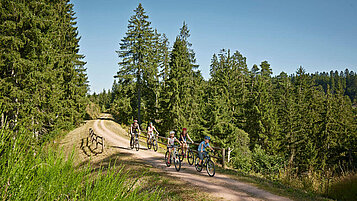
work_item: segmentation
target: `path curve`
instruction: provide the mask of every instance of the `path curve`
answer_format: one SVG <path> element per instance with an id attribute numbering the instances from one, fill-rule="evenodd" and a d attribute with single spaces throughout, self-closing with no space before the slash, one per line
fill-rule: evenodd
<path id="1" fill-rule="evenodd" d="M 213 177 L 208 177 L 206 170 L 200 173 L 195 170 L 194 166 L 189 166 L 185 161 L 182 165 L 180 172 L 177 172 L 174 167 L 166 167 L 163 159 L 165 155 L 149 150 L 142 149 L 143 147 L 138 151 L 132 150 L 129 149 L 129 140 L 106 128 L 104 122 L 109 120 L 102 120 L 109 116 L 104 116 L 104 118 L 94 121 L 94 131 L 105 138 L 106 146 L 117 147 L 121 147 L 120 152 L 124 152 L 134 154 L 138 158 L 150 164 L 154 167 L 162 169 L 167 173 L 172 176 L 178 177 L 188 182 L 198 186 L 201 186 L 203 190 L 208 192 L 215 196 L 225 200 L 243 201 L 258 200 L 287 201 L 291 199 L 279 196 L 278 196 L 249 184 L 232 179 L 225 175 L 218 173 Z"/>

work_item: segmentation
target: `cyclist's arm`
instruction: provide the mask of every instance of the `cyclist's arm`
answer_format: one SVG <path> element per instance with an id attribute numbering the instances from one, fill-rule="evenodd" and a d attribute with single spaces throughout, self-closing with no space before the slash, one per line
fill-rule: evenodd
<path id="1" fill-rule="evenodd" d="M 177 141 L 181 146 L 182 143 L 177 139 L 174 140 Z"/>
<path id="2" fill-rule="evenodd" d="M 153 125 L 153 129 L 157 134 L 158 132 L 154 126 Z"/>
<path id="3" fill-rule="evenodd" d="M 209 144 L 209 148 L 213 151 L 216 151 L 210 146 Z"/>
<path id="4" fill-rule="evenodd" d="M 188 139 L 193 143 L 195 143 L 193 141 L 187 133 L 187 135 Z"/>
<path id="5" fill-rule="evenodd" d="M 130 134 L 134 133 L 133 132 L 132 129 L 132 125 L 130 128 Z"/>

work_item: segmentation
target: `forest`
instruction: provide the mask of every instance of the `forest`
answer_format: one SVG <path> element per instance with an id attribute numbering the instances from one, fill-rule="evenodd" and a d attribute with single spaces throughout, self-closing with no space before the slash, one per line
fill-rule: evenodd
<path id="1" fill-rule="evenodd" d="M 254 172 L 281 180 L 288 180 L 308 175 L 311 180 L 328 180 L 333 175 L 341 175 L 354 170 L 357 166 L 357 74 L 352 70 L 309 73 L 301 66 L 291 76 L 284 72 L 274 75 L 271 67 L 268 61 L 263 61 L 259 64 L 248 67 L 244 56 L 237 50 L 222 49 L 212 56 L 209 81 L 204 79 L 196 62 L 194 51 L 189 40 L 190 32 L 188 25 L 184 22 L 172 46 L 168 42 L 168 38 L 153 27 L 140 3 L 129 20 L 126 34 L 122 39 L 117 52 L 120 59 L 118 71 L 111 90 L 91 95 L 91 100 L 101 105 L 102 109 L 112 113 L 118 122 L 128 125 L 135 119 L 139 119 L 143 129 L 150 122 L 154 122 L 162 136 L 166 136 L 171 129 L 180 132 L 183 127 L 187 127 L 191 137 L 197 142 L 208 134 L 216 146 L 233 149 L 230 165 L 245 172 Z M 325 190 L 327 183 L 312 182 L 310 188 L 320 192 Z"/>
<path id="2" fill-rule="evenodd" d="M 198 143 L 206 135 L 211 136 L 213 145 L 233 149 L 229 166 L 246 174 L 253 174 L 309 191 L 324 194 L 330 187 L 330 179 L 355 175 L 357 164 L 357 72 L 351 70 L 309 73 L 301 66 L 291 76 L 284 72 L 273 74 L 273 68 L 267 60 L 252 66 L 247 66 L 246 58 L 238 50 L 222 49 L 212 55 L 209 80 L 203 78 L 190 41 L 190 28 L 184 21 L 172 45 L 166 35 L 152 26 L 149 17 L 140 3 L 129 20 L 126 33 L 118 47 L 118 71 L 111 89 L 98 94 L 90 94 L 84 55 L 79 53 L 79 37 L 73 5 L 69 0 L 50 1 L 46 0 L 22 1 L 0 0 L 0 111 L 1 115 L 0 130 L 1 136 L 0 157 L 0 197 L 6 200 L 16 198 L 54 200 L 70 191 L 73 199 L 86 200 L 97 198 L 101 192 L 114 199 L 119 193 L 123 200 L 156 200 L 161 196 L 159 191 L 152 193 L 125 190 L 134 186 L 126 176 L 114 177 L 119 173 L 109 170 L 107 175 L 99 175 L 94 181 L 85 176 L 92 172 L 91 167 L 76 171 L 71 160 L 66 161 L 64 156 L 44 148 L 52 138 L 78 126 L 86 119 L 91 119 L 87 108 L 94 103 L 98 104 L 104 112 L 112 113 L 116 121 L 124 125 L 129 125 L 137 118 L 144 130 L 149 122 L 153 122 L 162 136 L 167 136 L 170 129 L 180 132 L 183 127 L 187 128 L 191 137 Z"/>
<path id="3" fill-rule="evenodd" d="M 137 187 L 133 187 L 136 182 L 131 180 L 128 175 L 111 167 L 106 170 L 106 174 L 102 174 L 102 170 L 98 171 L 89 165 L 79 169 L 74 164 L 74 156 L 63 152 L 50 144 L 55 138 L 78 126 L 88 114 L 86 114 L 86 107 L 91 104 L 88 98 L 88 82 L 83 55 L 79 54 L 79 38 L 72 4 L 67 0 L 47 1 L 49 0 L 24 1 L 0 0 L 0 111 L 1 115 L 0 130 L 0 198 L 4 200 L 148 200 L 158 200 L 161 192 L 139 192 Z M 90 178 L 92 174 L 96 174 L 94 179 Z"/>

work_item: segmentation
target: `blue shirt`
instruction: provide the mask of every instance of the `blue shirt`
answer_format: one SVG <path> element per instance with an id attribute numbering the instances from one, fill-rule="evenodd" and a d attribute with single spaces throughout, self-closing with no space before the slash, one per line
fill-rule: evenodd
<path id="1" fill-rule="evenodd" d="M 199 153 L 200 152 L 202 147 L 203 147 L 203 151 L 205 151 L 205 148 L 209 146 L 209 143 L 206 144 L 204 140 L 203 142 L 200 143 L 198 149 Z"/>

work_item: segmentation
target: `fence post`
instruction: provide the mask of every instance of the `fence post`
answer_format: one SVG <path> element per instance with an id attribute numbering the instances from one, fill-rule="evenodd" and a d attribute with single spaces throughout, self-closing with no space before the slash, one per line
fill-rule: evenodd
<path id="1" fill-rule="evenodd" d="M 222 151 L 222 165 L 224 169 L 226 169 L 225 158 L 225 148 L 223 148 Z"/>
<path id="2" fill-rule="evenodd" d="M 102 154 L 104 150 L 104 136 L 102 139 Z"/>

